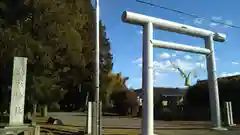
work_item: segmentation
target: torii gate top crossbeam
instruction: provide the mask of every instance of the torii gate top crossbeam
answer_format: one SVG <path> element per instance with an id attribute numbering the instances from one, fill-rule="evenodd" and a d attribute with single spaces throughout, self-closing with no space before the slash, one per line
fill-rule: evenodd
<path id="1" fill-rule="evenodd" d="M 170 21 L 144 15 L 131 12 L 127 11 L 124 11 L 122 15 L 122 21 L 129 23 L 143 26 L 144 25 L 150 22 L 152 23 L 155 28 L 168 31 L 192 36 L 197 37 L 205 38 L 211 36 L 213 36 L 213 40 L 219 42 L 224 42 L 226 38 L 226 35 L 221 33 L 216 33 L 211 31 L 193 27 L 191 26 L 185 25 Z"/>

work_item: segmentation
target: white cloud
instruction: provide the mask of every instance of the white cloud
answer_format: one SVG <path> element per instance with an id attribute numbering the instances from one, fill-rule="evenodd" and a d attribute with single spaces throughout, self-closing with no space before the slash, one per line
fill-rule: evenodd
<path id="1" fill-rule="evenodd" d="M 158 72 L 154 72 L 155 77 L 156 76 L 160 75 L 160 73 Z"/>
<path id="2" fill-rule="evenodd" d="M 229 26 L 228 25 L 232 25 L 233 25 L 233 21 L 229 20 L 226 20 L 225 22 L 227 25 L 224 25 L 224 27 L 228 28 Z"/>
<path id="3" fill-rule="evenodd" d="M 217 21 L 221 21 L 222 19 L 222 17 L 220 16 L 214 16 L 213 15 L 212 20 Z M 219 24 L 215 22 L 212 22 L 208 25 L 215 27 L 213 26 L 218 26 Z"/>
<path id="4" fill-rule="evenodd" d="M 196 63 L 196 67 L 203 68 L 201 69 L 206 69 L 206 65 L 204 63 L 198 62 Z"/>
<path id="5" fill-rule="evenodd" d="M 183 60 L 178 59 L 174 60 L 173 60 L 171 64 L 171 61 L 169 60 L 157 61 L 153 61 L 153 71 L 154 75 L 153 73 L 155 79 L 158 78 L 156 79 L 162 78 L 168 75 L 168 73 L 174 72 L 178 72 L 173 66 L 172 63 L 180 68 L 181 69 L 185 72 L 192 71 L 190 70 L 197 69 L 206 69 L 206 66 L 204 62 L 195 63 L 187 60 Z M 140 63 L 138 63 L 138 65 L 141 69 L 142 68 L 142 64 Z"/>
<path id="6" fill-rule="evenodd" d="M 231 73 L 224 72 L 220 74 L 220 77 L 224 77 L 231 76 L 240 75 L 240 72 L 237 72 Z"/>
<path id="7" fill-rule="evenodd" d="M 154 77 L 153 75 L 154 82 L 159 82 L 159 80 L 160 80 L 168 75 L 167 73 L 162 73 L 157 71 L 153 71 Z"/>
<path id="8" fill-rule="evenodd" d="M 228 25 L 233 25 L 233 21 L 231 20 L 226 20 L 224 21 L 227 25 L 224 25 L 225 28 L 231 27 L 229 26 Z M 214 16 L 213 15 L 212 20 L 216 21 L 220 21 L 223 20 L 221 16 Z M 215 27 L 213 26 L 217 26 L 220 24 L 216 22 L 212 22 L 208 25 Z"/>
<path id="9" fill-rule="evenodd" d="M 232 62 L 232 64 L 236 65 L 240 64 L 239 62 Z"/>
<path id="10" fill-rule="evenodd" d="M 233 23 L 233 21 L 229 20 L 227 20 L 224 22 L 230 25 L 234 24 Z"/>
<path id="11" fill-rule="evenodd" d="M 185 19 L 185 17 L 181 16 L 180 15 L 180 19 Z"/>
<path id="12" fill-rule="evenodd" d="M 183 57 L 187 60 L 189 60 L 193 58 L 189 55 L 186 55 Z"/>
<path id="13" fill-rule="evenodd" d="M 156 72 L 161 73 L 159 72 L 165 73 L 163 72 L 168 72 L 172 71 L 172 66 L 169 60 L 165 61 L 159 61 L 161 62 L 157 61 L 154 61 L 153 64 L 153 70 Z"/>
<path id="14" fill-rule="evenodd" d="M 178 54 L 184 54 L 186 52 L 180 51 L 175 51 L 177 55 Z"/>
<path id="15" fill-rule="evenodd" d="M 217 26 L 218 24 L 213 22 L 209 24 L 211 25 L 209 26 Z"/>
<path id="16" fill-rule="evenodd" d="M 137 63 L 142 62 L 142 58 L 141 57 L 137 59 L 133 61 L 131 62 L 133 63 Z"/>
<path id="17" fill-rule="evenodd" d="M 200 55 L 199 58 L 200 62 L 201 61 L 205 60 L 205 56 L 204 55 Z"/>
<path id="18" fill-rule="evenodd" d="M 174 57 L 178 56 L 175 54 L 170 55 L 173 57 Z"/>
<path id="19" fill-rule="evenodd" d="M 142 35 L 144 33 L 142 32 L 144 31 L 140 30 L 136 32 L 138 33 L 136 34 Z"/>
<path id="20" fill-rule="evenodd" d="M 196 18 L 195 20 L 194 18 L 194 24 L 195 24 L 199 25 L 203 23 L 204 19 L 200 18 Z"/>
<path id="21" fill-rule="evenodd" d="M 138 64 L 138 66 L 142 68 L 142 64 Z"/>
<path id="22" fill-rule="evenodd" d="M 158 79 L 154 79 L 153 82 L 156 83 L 161 81 Z"/>
<path id="23" fill-rule="evenodd" d="M 219 21 L 223 19 L 222 18 L 221 16 L 213 16 L 212 19 L 213 20 Z"/>
<path id="24" fill-rule="evenodd" d="M 180 67 L 182 69 L 186 71 L 192 70 L 195 66 L 192 62 L 185 61 L 183 60 L 177 59 L 174 63 Z"/>
<path id="25" fill-rule="evenodd" d="M 176 70 L 172 65 L 170 61 L 168 60 L 164 61 L 154 61 L 153 64 L 153 70 L 156 72 L 160 73 L 164 73 L 175 72 Z M 171 62 L 176 65 L 181 68 L 181 69 L 185 71 L 189 71 L 193 69 L 195 68 L 193 67 L 197 67 L 192 63 L 187 61 L 183 61 L 179 59 L 177 59 L 174 61 Z"/>
<path id="26" fill-rule="evenodd" d="M 171 57 L 171 55 L 169 53 L 165 52 L 164 52 L 160 54 L 160 58 L 166 59 Z"/>

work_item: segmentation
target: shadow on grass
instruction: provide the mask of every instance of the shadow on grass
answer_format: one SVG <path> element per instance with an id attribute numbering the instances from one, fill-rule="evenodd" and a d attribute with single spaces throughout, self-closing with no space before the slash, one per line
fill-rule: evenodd
<path id="1" fill-rule="evenodd" d="M 240 133 L 240 127 L 238 126 L 232 126 L 234 127 L 229 127 L 228 130 L 231 131 L 239 131 Z"/>
<path id="2" fill-rule="evenodd" d="M 44 127 L 41 128 L 41 133 L 53 133 L 59 135 L 84 135 L 84 131 L 73 132 L 67 131 L 56 129 L 55 129 Z"/>
<path id="3" fill-rule="evenodd" d="M 106 116 L 118 117 L 120 115 L 113 113 L 104 113 L 101 115 Z M 84 113 L 80 114 L 72 114 L 72 116 L 87 116 L 86 112 L 87 113 L 86 111 L 84 115 Z"/>
<path id="4" fill-rule="evenodd" d="M 79 128 L 85 128 L 85 126 L 81 126 L 71 125 L 64 125 L 66 124 L 61 125 L 49 124 L 46 122 L 37 122 L 38 125 L 44 125 L 57 126 L 68 127 L 72 127 L 76 128 L 74 127 Z"/>
<path id="5" fill-rule="evenodd" d="M 127 135 L 129 134 L 124 134 L 118 133 L 120 134 L 102 134 L 105 135 Z"/>
<path id="6" fill-rule="evenodd" d="M 87 114 L 83 113 L 79 113 L 81 114 L 71 114 L 71 116 L 87 116 Z"/>
<path id="7" fill-rule="evenodd" d="M 193 127 L 195 128 L 187 127 L 189 128 L 183 127 L 179 128 L 175 127 L 159 127 L 161 128 L 157 127 L 159 128 L 153 128 L 156 130 L 209 130 L 210 128 L 203 127 L 199 128 L 195 127 L 197 128 Z M 130 130 L 131 129 L 136 130 L 140 130 L 141 128 L 127 127 L 103 127 L 103 129 L 129 129 Z"/>

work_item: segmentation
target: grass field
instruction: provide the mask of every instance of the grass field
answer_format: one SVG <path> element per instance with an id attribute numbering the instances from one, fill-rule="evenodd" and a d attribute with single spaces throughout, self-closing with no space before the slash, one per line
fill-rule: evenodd
<path id="1" fill-rule="evenodd" d="M 198 129 L 188 130 L 184 129 L 184 130 L 179 129 L 177 130 L 166 129 L 164 130 L 155 130 L 155 134 L 160 135 L 239 135 L 240 133 L 239 131 L 222 131 L 204 130 L 196 130 Z M 83 130 L 78 130 L 80 129 L 70 127 L 52 126 L 51 127 L 50 125 L 46 127 L 44 125 L 41 130 L 42 131 L 41 135 L 51 134 L 54 135 L 82 135 L 83 133 Z M 138 135 L 141 133 L 140 129 L 104 129 L 103 132 L 103 134 L 108 135 Z M 79 131 L 82 131 L 82 132 L 79 133 Z"/>
<path id="2" fill-rule="evenodd" d="M 218 131 L 210 130 L 210 126 L 209 122 L 199 122 L 173 121 L 169 122 L 159 121 L 155 121 L 155 134 L 162 135 L 240 135 L 240 128 L 236 127 L 231 129 L 227 131 Z M 56 118 L 57 118 L 63 121 L 64 125 L 58 125 L 46 124 L 47 118 L 45 118 L 37 117 L 33 119 L 37 124 L 41 126 L 41 135 L 82 135 L 85 127 L 86 118 L 84 113 L 49 113 L 49 116 Z M 110 135 L 139 135 L 141 132 L 140 127 L 141 119 L 137 118 L 115 117 L 104 117 L 103 120 L 103 134 Z"/>

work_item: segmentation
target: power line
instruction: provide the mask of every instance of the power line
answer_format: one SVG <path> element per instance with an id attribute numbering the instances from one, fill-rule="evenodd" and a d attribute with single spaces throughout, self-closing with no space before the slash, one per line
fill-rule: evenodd
<path id="1" fill-rule="evenodd" d="M 194 18 L 198 18 L 210 21 L 211 22 L 216 23 L 222 25 L 228 26 L 234 28 L 240 28 L 240 26 L 235 25 L 222 22 L 211 19 L 207 19 L 204 17 L 189 13 L 184 12 L 179 10 L 167 7 L 162 5 L 156 4 L 149 2 L 140 0 L 136 0 L 136 2 L 152 6 L 160 8 L 166 10 L 181 14 L 189 16 Z"/>

